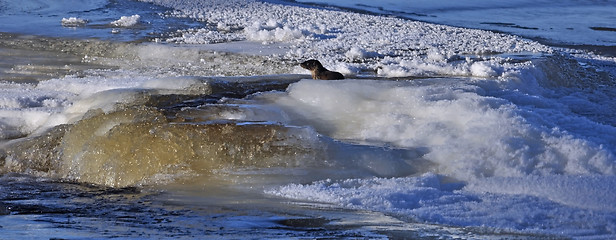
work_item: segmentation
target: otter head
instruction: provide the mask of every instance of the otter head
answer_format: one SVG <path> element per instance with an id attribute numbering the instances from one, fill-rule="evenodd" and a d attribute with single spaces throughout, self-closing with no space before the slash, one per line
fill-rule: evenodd
<path id="1" fill-rule="evenodd" d="M 321 63 L 317 60 L 312 59 L 301 63 L 300 66 L 306 69 L 313 71 L 318 69 L 322 69 L 323 67 Z"/>

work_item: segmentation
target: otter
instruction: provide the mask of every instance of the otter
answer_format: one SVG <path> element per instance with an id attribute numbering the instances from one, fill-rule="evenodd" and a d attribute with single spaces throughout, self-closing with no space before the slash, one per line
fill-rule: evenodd
<path id="1" fill-rule="evenodd" d="M 327 80 L 335 80 L 344 79 L 344 77 L 341 73 L 333 71 L 330 71 L 323 67 L 321 63 L 317 60 L 312 59 L 301 63 L 300 66 L 311 71 L 311 74 L 313 79 Z"/>

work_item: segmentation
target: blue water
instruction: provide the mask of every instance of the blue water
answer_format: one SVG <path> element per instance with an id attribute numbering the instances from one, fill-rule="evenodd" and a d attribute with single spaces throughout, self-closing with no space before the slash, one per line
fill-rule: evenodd
<path id="1" fill-rule="evenodd" d="M 121 41 L 132 41 L 155 38 L 176 30 L 190 27 L 198 24 L 188 19 L 179 20 L 171 17 L 165 17 L 164 13 L 170 9 L 137 1 L 111 0 L 90 0 L 86 1 L 74 0 L 61 0 L 21 1 L 0 1 L 0 32 L 57 37 L 69 37 L 85 39 L 92 38 Z M 113 27 L 110 23 L 124 16 L 131 16 L 136 14 L 141 17 L 139 24 L 126 28 Z M 87 25 L 79 27 L 64 27 L 61 23 L 61 19 L 73 17 L 88 20 Z"/>

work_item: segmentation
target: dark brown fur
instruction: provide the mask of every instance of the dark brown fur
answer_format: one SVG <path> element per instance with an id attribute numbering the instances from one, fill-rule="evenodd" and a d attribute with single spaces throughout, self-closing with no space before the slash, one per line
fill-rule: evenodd
<path id="1" fill-rule="evenodd" d="M 328 80 L 335 80 L 344 79 L 344 77 L 341 73 L 333 71 L 330 71 L 323 67 L 321 63 L 317 60 L 311 59 L 300 64 L 300 66 L 311 71 L 312 77 L 313 79 Z"/>

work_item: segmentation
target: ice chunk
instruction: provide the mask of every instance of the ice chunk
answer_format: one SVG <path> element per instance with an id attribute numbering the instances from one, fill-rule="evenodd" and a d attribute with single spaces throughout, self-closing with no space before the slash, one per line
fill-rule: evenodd
<path id="1" fill-rule="evenodd" d="M 67 27 L 81 27 L 87 24 L 87 20 L 75 17 L 70 17 L 68 18 L 63 18 L 61 21 L 62 26 Z"/>
<path id="2" fill-rule="evenodd" d="M 133 15 L 131 16 L 123 16 L 119 19 L 110 23 L 112 26 L 119 27 L 130 27 L 134 26 L 139 23 L 140 17 L 140 15 Z"/>

